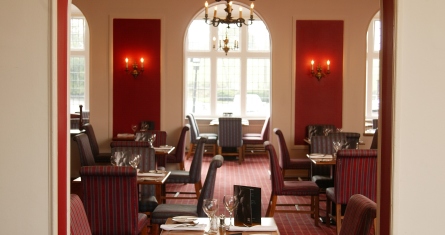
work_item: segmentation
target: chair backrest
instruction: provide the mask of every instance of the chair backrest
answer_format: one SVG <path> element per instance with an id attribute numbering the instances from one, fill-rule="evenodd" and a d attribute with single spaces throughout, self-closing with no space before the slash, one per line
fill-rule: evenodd
<path id="1" fill-rule="evenodd" d="M 336 141 L 346 141 L 345 136 L 343 135 L 330 135 L 326 136 L 322 135 L 324 136 L 313 136 L 311 139 L 310 153 L 332 154 L 334 153 L 333 142 Z M 326 176 L 330 175 L 331 170 L 330 166 L 326 165 L 313 165 L 312 168 L 312 175 L 322 175 Z"/>
<path id="2" fill-rule="evenodd" d="M 73 137 L 74 141 L 77 143 L 79 152 L 81 166 L 92 166 L 96 165 L 88 136 L 84 133 L 82 133 Z"/>
<path id="3" fill-rule="evenodd" d="M 205 143 L 206 143 L 207 139 L 206 137 L 201 137 L 198 141 L 198 142 L 193 159 L 190 166 L 189 172 L 189 178 L 190 176 L 189 182 L 199 182 L 201 179 L 202 159 L 203 159 Z"/>
<path id="4" fill-rule="evenodd" d="M 261 132 L 261 136 L 264 141 L 265 141 L 269 140 L 269 136 L 270 122 L 270 117 L 266 117 L 265 121 L 263 125 L 262 131 Z"/>
<path id="5" fill-rule="evenodd" d="M 282 132 L 279 128 L 274 128 L 274 130 L 273 130 L 277 137 L 279 145 L 278 144 L 278 148 L 280 156 L 279 160 L 279 164 L 281 168 L 285 168 L 290 165 L 290 157 L 285 139 Z"/>
<path id="6" fill-rule="evenodd" d="M 265 148 L 269 155 L 270 164 L 270 168 L 272 184 L 272 193 L 277 193 L 281 192 L 283 187 L 284 187 L 284 180 L 283 176 L 281 172 L 281 167 L 279 166 L 278 159 L 274 146 L 268 141 L 267 140 L 264 144 Z"/>
<path id="7" fill-rule="evenodd" d="M 356 194 L 351 197 L 347 206 L 339 235 L 358 235 L 369 234 L 371 227 L 373 224 L 376 217 L 376 203 L 364 196 L 359 194 Z"/>
<path id="8" fill-rule="evenodd" d="M 191 142 L 196 144 L 198 140 L 200 135 L 197 123 L 195 117 L 194 119 L 194 115 L 191 113 L 189 114 L 186 115 L 186 116 L 189 122 L 190 128 L 190 140 Z"/>
<path id="9" fill-rule="evenodd" d="M 378 147 L 378 128 L 376 128 L 372 141 L 370 148 L 371 149 L 377 149 Z"/>
<path id="10" fill-rule="evenodd" d="M 369 198 L 374 201 L 376 201 L 377 187 L 377 150 L 363 149 L 347 149 L 343 150 L 339 150 L 337 154 L 336 165 L 336 173 L 334 182 L 336 203 L 339 204 L 347 204 L 350 197 L 355 194 L 361 194 Z"/>
<path id="11" fill-rule="evenodd" d="M 112 141 L 110 144 L 112 156 L 117 152 L 129 151 L 132 154 L 140 154 L 140 162 L 138 166 L 139 169 L 144 172 L 148 172 L 150 170 L 156 170 L 155 160 L 156 156 L 155 155 L 155 150 L 150 146 L 148 142 L 138 141 Z M 141 198 L 149 197 L 155 194 L 155 185 L 141 185 Z"/>
<path id="12" fill-rule="evenodd" d="M 73 235 L 92 235 L 91 230 L 85 210 L 82 202 L 78 195 L 74 194 L 70 194 L 70 234 Z"/>
<path id="13" fill-rule="evenodd" d="M 177 144 L 175 150 L 175 154 L 171 154 L 167 156 L 167 162 L 170 163 L 179 163 L 183 161 L 184 161 L 185 154 L 186 138 L 187 131 L 189 131 L 190 127 L 190 125 L 189 124 L 185 124 L 181 131 L 181 133 Z"/>
<path id="14" fill-rule="evenodd" d="M 306 137 L 311 140 L 312 137 L 315 136 L 323 136 L 324 134 L 324 130 L 327 129 L 331 129 L 329 130 L 334 131 L 336 130 L 336 126 L 332 124 L 316 124 L 314 125 L 310 125 L 306 126 Z"/>
<path id="15" fill-rule="evenodd" d="M 154 148 L 155 147 L 158 147 L 162 145 L 166 145 L 167 134 L 165 131 L 155 130 L 149 130 L 145 131 L 138 131 L 135 133 L 137 142 L 142 141 L 148 141 L 148 138 L 151 137 L 152 134 L 156 134 L 156 137 L 153 143 Z"/>
<path id="16" fill-rule="evenodd" d="M 218 132 L 218 145 L 222 147 L 239 147 L 243 145 L 242 136 L 242 120 L 241 118 L 231 117 L 220 117 L 219 119 Z"/>
<path id="17" fill-rule="evenodd" d="M 213 198 L 215 184 L 216 178 L 217 169 L 221 167 L 224 161 L 224 159 L 221 155 L 217 155 L 215 156 L 214 156 L 209 166 L 205 181 L 203 187 L 202 187 L 200 196 L 198 200 L 197 209 L 198 217 L 206 217 L 206 215 L 202 208 L 203 202 L 204 199 Z"/>
<path id="18" fill-rule="evenodd" d="M 87 123 L 83 125 L 86 134 L 87 134 L 89 141 L 89 143 L 91 147 L 91 149 L 93 156 L 98 156 L 99 154 L 99 149 L 96 137 L 94 131 L 94 130 L 91 124 L 89 123 Z"/>
<path id="19" fill-rule="evenodd" d="M 131 167 L 98 166 L 81 167 L 80 172 L 83 190 L 83 198 L 86 212 L 91 228 L 93 234 L 137 234 L 138 226 L 138 200 L 137 179 L 136 170 Z"/>
<path id="20" fill-rule="evenodd" d="M 352 132 L 332 132 L 334 133 L 329 133 L 329 135 L 342 135 L 345 137 L 346 141 L 348 144 L 348 149 L 357 149 L 359 145 L 358 145 L 360 138 L 360 133 Z"/>

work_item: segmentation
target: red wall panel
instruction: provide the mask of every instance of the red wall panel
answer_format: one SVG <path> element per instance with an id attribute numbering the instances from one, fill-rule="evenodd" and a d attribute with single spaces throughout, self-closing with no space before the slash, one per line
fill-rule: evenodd
<path id="1" fill-rule="evenodd" d="M 342 127 L 342 114 L 343 56 L 343 21 L 305 20 L 297 20 L 296 25 L 296 59 L 295 90 L 295 129 L 294 144 L 299 145 L 304 144 L 304 140 L 307 125 L 316 124 L 333 124 L 338 127 Z M 330 67 L 331 73 L 319 81 L 310 75 L 311 64 L 311 60 L 315 60 L 314 71 L 319 63 L 326 70 L 326 61 L 330 59 Z"/>
<path id="2" fill-rule="evenodd" d="M 161 23 L 159 19 L 114 19 L 113 22 L 113 137 L 120 133 L 127 133 L 132 132 L 131 127 L 132 124 L 138 124 L 144 120 L 150 120 L 155 122 L 155 128 L 159 130 L 160 124 L 160 64 L 161 32 Z M 125 58 L 129 59 L 128 66 L 130 70 L 133 62 L 137 62 L 140 69 L 140 58 L 144 58 L 144 72 L 136 78 L 125 72 Z"/>

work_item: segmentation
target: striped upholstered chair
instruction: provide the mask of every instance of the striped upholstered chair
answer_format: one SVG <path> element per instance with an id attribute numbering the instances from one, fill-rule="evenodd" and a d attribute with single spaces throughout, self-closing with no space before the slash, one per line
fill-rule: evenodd
<path id="1" fill-rule="evenodd" d="M 83 189 L 83 200 L 91 229 L 93 234 L 103 234 L 114 235 L 130 234 L 134 235 L 141 234 L 147 234 L 148 230 L 147 226 L 149 221 L 146 214 L 138 213 L 138 195 L 136 170 L 131 167 L 99 166 L 89 166 L 81 168 L 80 172 Z"/>
<path id="2" fill-rule="evenodd" d="M 190 124 L 185 124 L 181 131 L 181 133 L 177 144 L 175 149 L 175 153 L 169 154 L 166 157 L 166 163 L 178 163 L 179 165 L 179 169 L 181 170 L 185 170 L 184 166 L 184 162 L 186 151 L 185 153 L 186 139 L 186 135 L 190 128 Z"/>
<path id="3" fill-rule="evenodd" d="M 79 152 L 80 161 L 80 165 L 83 166 L 95 166 L 96 164 L 94 157 L 88 137 L 84 132 L 73 137 L 73 139 L 77 144 Z M 110 159 L 107 160 L 110 162 Z"/>
<path id="4" fill-rule="evenodd" d="M 91 230 L 85 210 L 82 202 L 78 195 L 74 194 L 70 194 L 70 234 L 73 235 L 92 235 Z"/>
<path id="5" fill-rule="evenodd" d="M 290 156 L 285 139 L 282 132 L 279 128 L 274 128 L 274 130 L 273 130 L 277 137 L 279 143 L 278 147 L 280 156 L 279 159 L 279 163 L 282 170 L 283 178 L 285 175 L 285 171 L 288 170 L 307 170 L 308 174 L 307 178 L 310 179 L 310 177 L 311 161 L 307 158 L 290 158 Z"/>
<path id="6" fill-rule="evenodd" d="M 163 186 L 164 188 L 166 184 L 194 184 L 195 188 L 195 192 L 180 192 L 178 193 L 188 195 L 193 194 L 197 195 L 193 197 L 187 196 L 168 196 L 171 194 L 175 194 L 179 192 L 165 191 L 164 199 L 198 199 L 200 195 L 200 192 L 202 188 L 201 175 L 202 163 L 204 152 L 204 148 L 207 138 L 205 137 L 201 137 L 198 142 L 194 156 L 192 161 L 190 167 L 189 171 L 181 170 L 172 170 L 170 175 L 167 179 Z"/>
<path id="7" fill-rule="evenodd" d="M 335 205 L 336 215 L 337 233 L 338 235 L 342 226 L 341 218 L 342 220 L 341 206 L 349 204 L 350 197 L 355 194 L 361 194 L 367 197 L 373 201 L 376 201 L 377 187 L 377 150 L 363 149 L 347 149 L 338 151 L 336 162 L 336 171 L 335 175 L 334 186 L 326 189 L 327 203 L 326 210 L 327 212 L 326 221 L 329 221 L 329 214 L 332 201 Z"/>
<path id="8" fill-rule="evenodd" d="M 269 140 L 270 122 L 270 117 L 266 117 L 261 133 L 245 133 L 242 138 L 243 144 L 243 148 L 242 153 L 243 151 L 243 157 L 246 153 L 246 146 L 249 145 L 259 145 L 263 146 L 264 142 Z"/>
<path id="9" fill-rule="evenodd" d="M 148 142 L 128 141 L 114 141 L 110 143 L 112 154 L 116 152 L 128 151 L 132 154 L 140 154 L 140 162 L 138 166 L 139 169 L 144 172 L 155 169 L 155 149 L 151 148 Z M 139 212 L 147 214 L 147 216 L 150 216 L 150 213 L 155 209 L 158 204 L 155 195 L 156 191 L 154 185 L 140 185 L 140 193 L 139 208 Z"/>
<path id="10" fill-rule="evenodd" d="M 194 116 L 192 113 L 186 115 L 187 118 L 189 122 L 190 128 L 190 144 L 187 156 L 187 159 L 195 153 L 195 150 L 199 140 L 202 136 L 207 138 L 206 145 L 212 146 L 211 147 L 212 151 L 207 153 L 214 155 L 217 153 L 217 144 L 218 134 L 214 133 L 201 133 L 199 130 L 198 125 Z"/>
<path id="11" fill-rule="evenodd" d="M 345 212 L 344 221 L 343 225 L 340 231 L 340 235 L 365 235 L 369 234 L 373 224 L 376 217 L 376 203 L 368 198 L 364 196 L 359 194 L 355 194 L 350 198 Z"/>
<path id="12" fill-rule="evenodd" d="M 86 134 L 87 134 L 91 148 L 94 158 L 96 163 L 110 163 L 111 152 L 101 152 L 99 151 L 99 147 L 97 141 L 93 127 L 93 126 L 89 123 L 83 125 Z"/>
<path id="13" fill-rule="evenodd" d="M 272 189 L 271 195 L 268 207 L 266 213 L 266 217 L 273 217 L 275 212 L 294 213 L 300 213 L 311 214 L 314 218 L 315 226 L 318 226 L 319 216 L 319 188 L 314 182 L 310 181 L 285 181 L 280 168 L 275 150 L 272 144 L 268 140 L 264 144 L 266 151 L 269 153 Z M 276 207 L 283 207 L 295 206 L 295 204 L 277 204 L 278 196 L 310 196 L 311 200 L 310 204 L 298 204 L 301 206 L 310 206 L 310 210 L 288 210 L 290 209 L 277 210 Z"/>
<path id="14" fill-rule="evenodd" d="M 176 216 L 190 216 L 207 217 L 202 208 L 203 200 L 207 198 L 213 198 L 217 169 L 221 167 L 223 163 L 224 159 L 221 155 L 217 155 L 213 157 L 213 158 L 209 166 L 204 184 L 202 188 L 201 193 L 198 200 L 198 203 L 194 205 L 190 204 L 161 204 L 156 208 L 152 214 L 151 222 L 153 231 L 152 234 L 159 234 L 159 225 L 165 223 L 168 218 Z"/>
<path id="15" fill-rule="evenodd" d="M 378 129 L 377 127 L 374 133 L 374 134 L 370 148 L 371 149 L 378 149 Z"/>
<path id="16" fill-rule="evenodd" d="M 242 119 L 234 117 L 219 117 L 218 134 L 218 141 L 217 139 L 218 147 L 218 154 L 226 156 L 227 155 L 237 155 L 239 164 L 244 161 L 243 156 L 243 149 L 242 126 Z M 237 149 L 236 152 L 229 152 L 222 154 L 222 148 L 232 148 Z"/>

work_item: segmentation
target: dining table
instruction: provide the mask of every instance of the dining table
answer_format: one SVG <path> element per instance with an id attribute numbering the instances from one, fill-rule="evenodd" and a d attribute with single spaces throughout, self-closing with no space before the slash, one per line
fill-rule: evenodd
<path id="1" fill-rule="evenodd" d="M 155 196 L 158 202 L 158 203 L 162 203 L 162 196 L 165 195 L 164 188 L 163 186 L 166 181 L 172 172 L 168 171 L 158 171 L 154 170 L 149 172 L 144 173 L 138 172 L 137 177 L 137 181 L 138 185 L 155 185 Z"/>
<path id="2" fill-rule="evenodd" d="M 187 224 L 175 222 L 172 217 L 167 220 L 165 225 L 161 225 L 161 235 L 180 235 L 178 234 L 187 235 L 201 235 L 206 234 L 209 228 L 209 218 L 205 217 L 196 217 L 190 216 L 194 223 L 191 224 L 191 226 L 187 226 L 188 222 Z M 219 219 L 218 224 L 219 229 L 218 234 L 223 235 L 279 235 L 280 233 L 273 217 L 261 217 L 261 225 L 238 227 L 240 226 L 231 226 L 228 231 L 224 228 L 219 225 Z M 225 224 L 229 224 L 229 218 L 225 218 Z M 171 230 L 164 229 L 162 228 L 171 228 Z M 193 229 L 194 225 L 196 226 L 196 230 Z M 181 229 L 184 228 L 184 230 Z"/>
<path id="3" fill-rule="evenodd" d="M 314 153 L 310 154 L 305 155 L 311 160 L 312 164 L 316 165 L 329 165 L 330 167 L 330 177 L 333 178 L 334 174 L 334 168 L 336 164 L 336 158 L 331 154 L 327 154 Z M 312 165 L 311 166 L 311 172 L 312 170 Z M 312 171 L 311 174 L 312 176 Z"/>

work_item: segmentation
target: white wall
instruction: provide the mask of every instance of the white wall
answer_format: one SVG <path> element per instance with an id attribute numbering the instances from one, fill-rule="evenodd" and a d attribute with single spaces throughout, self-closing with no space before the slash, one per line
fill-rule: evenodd
<path id="1" fill-rule="evenodd" d="M 57 192 L 51 181 L 57 178 L 51 178 L 51 167 L 56 167 L 56 162 L 51 160 L 51 150 L 57 143 L 51 140 L 52 136 L 50 127 L 54 124 L 50 114 L 52 97 L 51 92 L 51 86 L 55 84 L 51 80 L 51 53 L 50 48 L 52 44 L 50 31 L 51 17 L 51 0 L 32 1 L 23 1 L 7 0 L 1 2 L 0 13 L 0 101 L 1 113 L 0 129 L 2 133 L 0 137 L 0 234 L 50 234 L 51 226 L 57 226 L 51 224 L 51 213 L 57 201 L 52 198 Z"/>
<path id="2" fill-rule="evenodd" d="M 407 235 L 430 234 L 445 234 L 445 228 L 440 221 L 443 217 L 444 205 L 440 200 L 445 191 L 445 179 L 444 175 L 445 157 L 443 153 L 445 126 L 444 118 L 445 112 L 445 93 L 443 89 L 445 85 L 445 80 L 442 73 L 445 63 L 445 32 L 444 28 L 445 16 L 442 12 L 445 8 L 445 0 L 432 0 L 428 1 L 398 1 L 397 6 L 396 50 L 395 99 L 394 147 L 393 214 L 393 234 Z"/>

